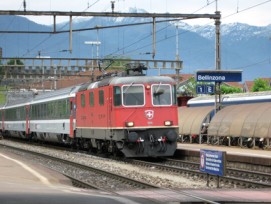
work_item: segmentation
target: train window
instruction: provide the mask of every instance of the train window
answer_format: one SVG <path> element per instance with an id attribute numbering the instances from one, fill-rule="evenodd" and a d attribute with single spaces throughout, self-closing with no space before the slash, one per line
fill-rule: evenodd
<path id="1" fill-rule="evenodd" d="M 172 101 L 172 99 L 171 94 L 172 96 L 171 86 L 168 84 L 163 84 L 159 83 L 161 84 L 156 84 L 152 85 L 152 104 L 155 106 L 164 106 L 171 105 Z"/>
<path id="2" fill-rule="evenodd" d="M 81 94 L 81 107 L 85 107 L 85 94 Z"/>
<path id="3" fill-rule="evenodd" d="M 48 113 L 50 116 L 50 118 L 54 118 L 55 111 L 54 110 L 54 102 L 52 101 L 53 102 L 49 102 L 48 107 Z"/>
<path id="4" fill-rule="evenodd" d="M 33 107 L 34 109 L 33 114 L 35 119 L 37 119 L 37 106 L 36 103 Z"/>
<path id="5" fill-rule="evenodd" d="M 99 92 L 99 103 L 100 105 L 104 105 L 104 92 L 105 91 L 101 90 Z"/>
<path id="6" fill-rule="evenodd" d="M 41 104 L 37 104 L 37 119 L 40 119 L 41 117 Z"/>
<path id="7" fill-rule="evenodd" d="M 49 104 L 45 103 L 43 105 L 43 110 L 44 114 L 43 112 L 43 118 L 46 119 L 48 118 L 48 105 Z"/>
<path id="8" fill-rule="evenodd" d="M 61 101 L 58 101 L 58 118 L 63 118 L 63 108 L 64 110 L 63 104 L 63 100 L 59 100 Z"/>
<path id="9" fill-rule="evenodd" d="M 122 97 L 123 105 L 126 106 L 143 106 L 144 104 L 144 86 L 142 85 L 135 85 L 131 84 L 129 85 L 124 85 L 122 88 Z"/>
<path id="10" fill-rule="evenodd" d="M 90 106 L 93 107 L 94 105 L 94 93 L 92 92 L 89 93 Z"/>
<path id="11" fill-rule="evenodd" d="M 35 110 L 35 105 L 31 105 L 33 106 L 30 106 L 30 119 L 35 119 L 35 114 L 34 116 Z"/>
<path id="12" fill-rule="evenodd" d="M 114 106 L 120 106 L 121 104 L 121 91 L 119 86 L 115 86 L 113 89 L 114 93 Z"/>
<path id="13" fill-rule="evenodd" d="M 16 115 L 15 119 L 19 120 L 21 117 L 21 113 L 20 108 L 16 109 L 15 108 L 16 114 Z"/>

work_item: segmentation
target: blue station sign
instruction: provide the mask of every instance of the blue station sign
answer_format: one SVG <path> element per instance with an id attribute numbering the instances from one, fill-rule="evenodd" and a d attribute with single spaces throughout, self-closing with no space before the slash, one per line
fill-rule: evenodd
<path id="1" fill-rule="evenodd" d="M 220 151 L 209 150 L 205 150 L 201 149 L 200 152 L 200 171 L 203 172 L 214 175 L 222 176 L 225 174 L 226 170 L 226 152 Z"/>
<path id="2" fill-rule="evenodd" d="M 196 73 L 196 81 L 201 82 L 238 82 L 242 81 L 242 71 L 240 70 L 198 70 Z"/>

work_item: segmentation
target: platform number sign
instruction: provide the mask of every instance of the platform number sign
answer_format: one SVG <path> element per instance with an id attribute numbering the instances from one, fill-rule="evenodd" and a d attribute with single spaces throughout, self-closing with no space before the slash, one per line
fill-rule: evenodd
<path id="1" fill-rule="evenodd" d="M 206 94 L 213 94 L 214 92 L 214 85 L 206 85 Z"/>
<path id="2" fill-rule="evenodd" d="M 210 84 L 212 85 L 196 85 L 196 93 L 199 94 L 213 94 L 214 92 L 214 85 Z"/>
<path id="3" fill-rule="evenodd" d="M 205 94 L 205 87 L 206 89 L 205 85 L 197 85 L 196 88 L 196 93 L 199 94 Z"/>

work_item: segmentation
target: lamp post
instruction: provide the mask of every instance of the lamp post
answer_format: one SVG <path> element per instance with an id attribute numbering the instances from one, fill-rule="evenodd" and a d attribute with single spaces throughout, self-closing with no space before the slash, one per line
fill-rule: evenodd
<path id="1" fill-rule="evenodd" d="M 93 57 L 94 59 L 93 47 L 95 44 L 96 46 L 96 53 L 97 51 L 96 55 L 96 59 L 98 63 L 99 53 L 99 45 L 102 43 L 99 41 L 85 41 L 85 44 L 90 45 L 92 46 L 92 60 L 91 64 L 92 68 L 92 82 L 94 79 L 94 70 Z"/>

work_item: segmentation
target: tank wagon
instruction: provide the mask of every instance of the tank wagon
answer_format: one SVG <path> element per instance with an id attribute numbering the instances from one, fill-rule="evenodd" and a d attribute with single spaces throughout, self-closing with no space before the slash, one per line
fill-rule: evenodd
<path id="1" fill-rule="evenodd" d="M 206 143 L 232 146 L 245 146 L 251 148 L 257 146 L 261 148 L 270 148 L 271 140 L 271 122 L 270 118 L 271 108 L 271 91 L 266 91 L 264 92 L 231 94 L 222 96 L 222 103 L 220 107 L 220 110 L 215 113 L 214 96 L 197 97 L 188 101 L 187 106 L 189 107 L 179 107 L 178 111 L 179 117 L 179 130 L 180 140 L 183 142 Z"/>

